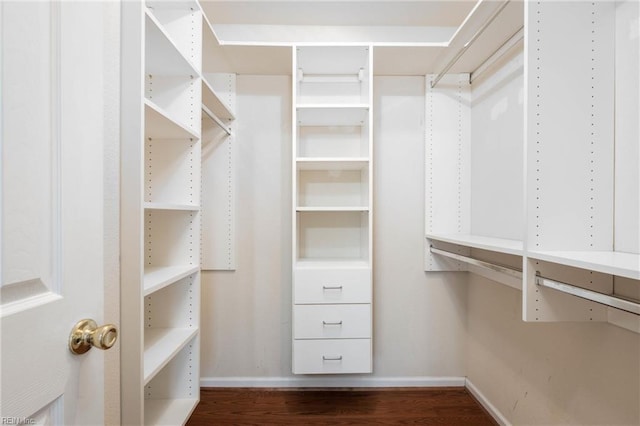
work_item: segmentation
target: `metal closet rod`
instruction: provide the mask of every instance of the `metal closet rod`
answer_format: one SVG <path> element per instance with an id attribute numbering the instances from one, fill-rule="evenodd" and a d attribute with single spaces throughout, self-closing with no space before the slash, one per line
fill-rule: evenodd
<path id="1" fill-rule="evenodd" d="M 626 298 L 597 292 L 570 284 L 557 281 L 543 277 L 537 273 L 535 280 L 536 285 L 543 287 L 549 288 L 581 298 L 638 315 L 640 315 L 640 301 Z M 466 256 L 439 249 L 432 246 L 430 248 L 431 253 L 441 255 L 473 265 L 508 275 L 522 280 L 522 272 L 519 270 Z"/>
<path id="2" fill-rule="evenodd" d="M 553 280 L 537 275 L 535 281 L 538 286 L 549 288 L 584 299 L 639 315 L 640 315 L 640 302 L 631 299 L 627 299 L 620 296 L 616 296 L 605 294 L 579 287 L 569 284 Z"/>
<path id="3" fill-rule="evenodd" d="M 477 39 L 490 25 L 495 19 L 502 11 L 506 7 L 510 0 L 506 0 L 485 22 L 471 38 L 471 39 L 464 44 L 464 45 L 442 70 L 439 72 L 431 83 L 431 88 L 434 88 L 440 80 L 449 70 L 463 55 L 468 49 Z"/>
<path id="4" fill-rule="evenodd" d="M 489 57 L 470 74 L 469 83 L 471 83 L 488 69 L 499 59 L 509 51 L 521 41 L 524 37 L 524 25 L 515 33 Z"/>
<path id="5" fill-rule="evenodd" d="M 430 248 L 431 253 L 437 254 L 467 263 L 472 265 L 481 267 L 496 272 L 502 273 L 518 279 L 522 279 L 522 271 L 516 269 L 493 263 L 484 261 L 455 253 L 439 249 L 432 246 Z"/>
<path id="6" fill-rule="evenodd" d="M 230 136 L 231 132 L 229 128 L 214 114 L 206 107 L 202 104 L 202 111 L 217 124 L 221 128 Z"/>

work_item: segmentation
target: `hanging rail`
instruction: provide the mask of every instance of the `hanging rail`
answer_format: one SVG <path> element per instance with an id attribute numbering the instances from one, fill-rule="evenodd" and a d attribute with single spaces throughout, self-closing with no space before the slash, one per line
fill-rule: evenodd
<path id="1" fill-rule="evenodd" d="M 364 77 L 364 69 L 361 67 L 357 73 L 349 74 L 305 74 L 302 68 L 297 69 L 297 82 L 316 83 L 358 83 L 363 81 Z"/>
<path id="2" fill-rule="evenodd" d="M 497 17 L 507 5 L 511 0 L 506 0 L 485 22 L 471 38 L 471 39 L 464 44 L 464 45 L 442 70 L 439 72 L 431 83 L 431 88 L 434 88 L 440 80 L 449 70 L 463 55 L 468 49 L 477 39 L 490 25 Z"/>
<path id="3" fill-rule="evenodd" d="M 635 301 L 631 299 L 627 299 L 620 296 L 615 296 L 597 292 L 565 283 L 553 280 L 537 275 L 535 281 L 538 286 L 549 288 L 584 299 L 608 306 L 626 311 L 640 316 L 640 301 Z"/>
<path id="4" fill-rule="evenodd" d="M 201 106 L 202 110 L 205 114 L 207 116 L 215 122 L 218 126 L 224 130 L 227 135 L 231 136 L 231 131 L 219 118 L 204 105 Z"/>
<path id="5" fill-rule="evenodd" d="M 522 279 L 522 272 L 519 270 L 504 266 L 480 260 L 470 257 L 454 253 L 436 248 L 432 246 L 430 248 L 431 253 L 438 254 L 444 256 L 467 263 L 472 265 L 477 266 L 497 272 L 502 273 L 507 275 L 518 279 Z"/>
<path id="6" fill-rule="evenodd" d="M 487 59 L 473 71 L 470 73 L 469 83 L 471 83 L 484 72 L 500 58 L 509 51 L 516 45 L 524 38 L 524 25 L 515 33 Z"/>

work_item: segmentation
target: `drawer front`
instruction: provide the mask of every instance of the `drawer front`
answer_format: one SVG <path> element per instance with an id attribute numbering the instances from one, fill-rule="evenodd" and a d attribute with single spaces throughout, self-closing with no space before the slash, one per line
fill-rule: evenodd
<path id="1" fill-rule="evenodd" d="M 317 269 L 295 269 L 294 276 L 295 304 L 330 304 L 353 303 L 371 303 L 371 289 L 370 269 L 333 269 L 329 270 Z"/>
<path id="2" fill-rule="evenodd" d="M 371 305 L 367 304 L 361 305 L 344 305 L 298 305 L 294 306 L 294 338 L 299 339 L 333 339 L 356 338 L 371 338 Z"/>
<path id="3" fill-rule="evenodd" d="M 371 339 L 328 339 L 326 340 L 294 340 L 294 365 L 293 370 L 294 374 L 329 374 L 352 373 L 368 373 L 372 372 L 371 347 Z"/>

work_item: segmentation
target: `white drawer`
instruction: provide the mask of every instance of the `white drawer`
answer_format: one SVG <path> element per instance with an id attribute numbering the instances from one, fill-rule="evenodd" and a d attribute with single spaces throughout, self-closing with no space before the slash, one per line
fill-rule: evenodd
<path id="1" fill-rule="evenodd" d="M 370 268 L 354 268 L 352 269 L 296 269 L 294 273 L 294 287 L 295 295 L 294 304 L 329 304 L 352 303 L 371 303 L 371 296 L 372 290 Z"/>
<path id="2" fill-rule="evenodd" d="M 301 374 L 368 373 L 372 372 L 371 347 L 371 339 L 328 339 L 326 340 L 294 340 L 294 353 L 293 374 Z"/>
<path id="3" fill-rule="evenodd" d="M 358 338 L 371 338 L 371 305 L 367 304 L 359 305 L 343 305 L 298 305 L 294 306 L 294 338 L 299 339 L 323 339 Z"/>

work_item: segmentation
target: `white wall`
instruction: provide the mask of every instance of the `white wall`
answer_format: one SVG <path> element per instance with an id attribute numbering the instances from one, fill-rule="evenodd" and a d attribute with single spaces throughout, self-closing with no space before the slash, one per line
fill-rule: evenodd
<path id="1" fill-rule="evenodd" d="M 522 54 L 517 54 L 511 57 L 507 56 L 498 64 L 499 70 L 487 73 L 472 85 L 471 138 L 471 229 L 473 234 L 518 240 L 522 240 L 524 231 L 523 163 L 524 133 L 524 116 L 523 112 L 524 94 L 524 83 L 523 76 L 524 58 Z"/>
<path id="2" fill-rule="evenodd" d="M 640 339 L 637 334 L 605 323 L 525 323 L 521 321 L 521 292 L 475 275 L 470 275 L 468 295 L 468 312 L 467 369 L 468 378 L 512 425 L 640 425 Z"/>
<path id="3" fill-rule="evenodd" d="M 201 356 L 201 377 L 279 377 L 288 374 L 291 368 L 291 133 L 291 84 L 289 76 L 237 76 L 236 144 L 237 154 L 236 240 L 237 268 L 236 272 L 202 272 Z"/>
<path id="4" fill-rule="evenodd" d="M 238 205 L 237 212 L 237 272 L 204 272 L 202 278 L 202 340 L 201 371 L 204 385 L 286 385 L 291 377 L 291 146 L 291 97 L 289 76 L 239 76 L 237 80 Z M 382 379 L 379 383 L 390 384 L 396 378 L 431 383 L 428 377 L 465 376 L 464 339 L 466 316 L 464 274 L 427 274 L 422 270 L 423 222 L 424 77 L 380 77 L 374 81 L 375 108 L 374 151 L 374 374 L 370 376 L 350 376 L 347 380 L 366 381 L 371 377 Z M 331 381 L 345 380 L 333 377 Z"/>

